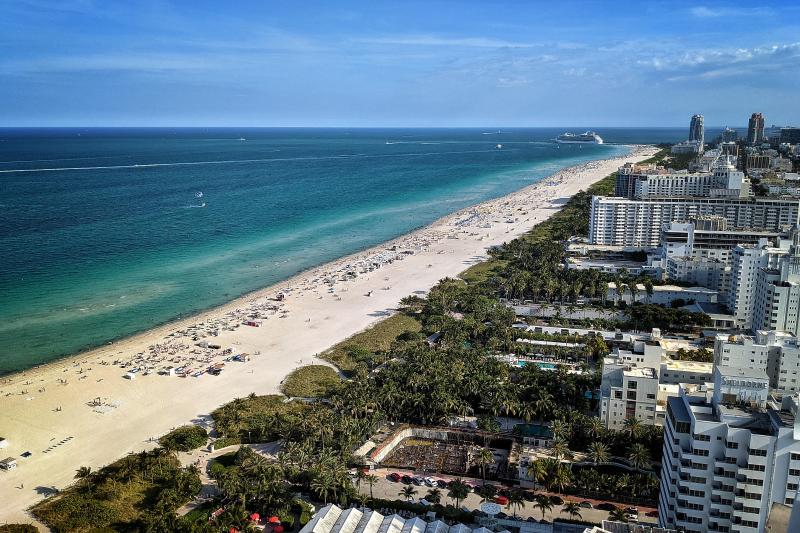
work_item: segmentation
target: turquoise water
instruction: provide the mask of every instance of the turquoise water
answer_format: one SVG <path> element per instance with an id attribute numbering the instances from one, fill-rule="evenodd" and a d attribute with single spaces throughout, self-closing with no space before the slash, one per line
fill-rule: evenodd
<path id="1" fill-rule="evenodd" d="M 557 368 L 557 365 L 552 363 L 538 362 L 534 364 L 536 364 L 540 369 L 545 370 L 552 370 Z M 526 361 L 518 361 L 516 365 L 519 368 L 524 368 L 529 363 Z"/>
<path id="2" fill-rule="evenodd" d="M 625 147 L 558 145 L 549 142 L 559 130 L 516 130 L 500 133 L 481 130 L 322 130 L 267 129 L 251 130 L 212 129 L 165 130 L 5 130 L 0 130 L 0 249 L 4 250 L 0 270 L 0 373 L 14 371 L 86 349 L 228 301 L 242 294 L 284 280 L 297 272 L 399 236 L 456 210 L 527 186 L 563 167 L 626 152 Z"/>

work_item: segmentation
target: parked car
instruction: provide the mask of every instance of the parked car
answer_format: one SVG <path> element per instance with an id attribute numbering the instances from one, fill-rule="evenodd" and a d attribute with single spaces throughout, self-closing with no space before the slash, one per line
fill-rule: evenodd
<path id="1" fill-rule="evenodd" d="M 393 472 L 395 473 L 390 473 L 387 477 L 390 481 L 394 482 L 398 482 L 401 480 L 401 476 L 399 473 Z"/>
<path id="2" fill-rule="evenodd" d="M 439 488 L 444 489 L 448 488 L 448 482 L 444 480 L 440 479 L 439 478 L 436 483 Z"/>
<path id="3" fill-rule="evenodd" d="M 597 504 L 596 509 L 610 512 L 618 508 L 617 507 L 617 506 L 608 502 L 602 502 L 604 503 Z"/>
<path id="4" fill-rule="evenodd" d="M 407 484 L 411 484 L 412 482 L 412 477 L 408 475 L 403 475 L 401 478 L 402 483 Z"/>
<path id="5" fill-rule="evenodd" d="M 528 490 L 523 492 L 523 497 L 526 501 L 531 502 L 535 501 L 536 497 L 536 493 L 534 491 Z"/>
<path id="6" fill-rule="evenodd" d="M 638 509 L 635 507 L 631 506 L 624 509 L 625 513 L 632 515 L 638 515 Z"/>
<path id="7" fill-rule="evenodd" d="M 436 485 L 436 481 L 434 478 L 430 477 L 425 477 L 424 480 L 425 485 L 429 487 L 433 487 Z"/>
<path id="8" fill-rule="evenodd" d="M 420 486 L 424 484 L 424 478 L 420 476 L 414 476 L 412 479 L 413 484 Z"/>
<path id="9" fill-rule="evenodd" d="M 651 517 L 657 518 L 659 513 L 657 509 L 656 509 L 646 513 L 646 516 Z"/>
<path id="10" fill-rule="evenodd" d="M 557 496 L 550 496 L 550 501 L 555 505 L 563 505 L 564 501 L 561 497 Z"/>
<path id="11" fill-rule="evenodd" d="M 589 501 L 588 501 L 584 500 L 586 501 L 581 501 L 579 504 L 579 506 L 585 508 L 592 509 L 594 508 L 593 504 Z"/>
<path id="12" fill-rule="evenodd" d="M 500 495 L 500 496 L 495 497 L 494 502 L 498 504 L 503 506 L 508 505 L 509 501 L 508 497 Z"/>

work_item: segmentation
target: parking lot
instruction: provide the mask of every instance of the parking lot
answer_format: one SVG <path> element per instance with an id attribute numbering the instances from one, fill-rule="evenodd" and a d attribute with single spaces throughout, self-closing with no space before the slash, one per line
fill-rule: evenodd
<path id="1" fill-rule="evenodd" d="M 402 475 L 414 476 L 413 472 L 398 470 L 377 469 L 372 473 L 378 477 L 378 481 L 372 488 L 374 497 L 389 500 L 404 500 L 403 496 L 399 494 L 406 485 L 402 482 L 391 482 L 387 477 L 391 472 L 396 472 Z M 602 520 L 608 518 L 608 511 L 591 508 L 580 508 L 581 519 L 598 523 Z M 534 518 L 539 521 L 543 518 L 540 510 L 534 507 L 535 502 L 526 501 L 524 507 L 515 511 L 520 519 Z M 480 508 L 481 497 L 472 491 L 460 505 L 464 506 L 471 510 Z M 570 518 L 567 514 L 561 513 L 564 505 L 554 505 L 552 510 L 545 514 L 545 519 L 551 521 L 555 518 Z M 658 519 L 645 514 L 656 509 L 639 506 L 639 523 L 649 522 L 654 524 Z M 424 498 L 431 487 L 424 485 L 419 486 L 412 483 L 411 486 L 417 490 L 414 501 Z M 441 503 L 454 505 L 454 502 L 447 498 L 448 489 L 440 488 L 442 496 Z M 467 482 L 478 488 L 482 483 L 480 479 L 461 478 Z M 362 481 L 360 491 L 366 495 L 370 495 L 370 487 Z M 572 501 L 588 501 L 594 506 L 604 502 L 593 500 L 584 500 L 576 498 Z M 451 481 L 451 477 L 446 477 L 433 476 L 436 480 Z M 504 512 L 511 516 L 515 510 L 504 508 Z M 543 490 L 536 490 L 536 494 L 543 493 Z M 621 503 L 619 507 L 625 507 Z"/>

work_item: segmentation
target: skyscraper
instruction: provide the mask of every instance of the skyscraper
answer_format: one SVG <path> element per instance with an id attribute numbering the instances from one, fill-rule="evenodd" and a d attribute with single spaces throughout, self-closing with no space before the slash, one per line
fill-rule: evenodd
<path id="1" fill-rule="evenodd" d="M 760 113 L 753 113 L 750 118 L 748 126 L 748 136 L 747 140 L 749 144 L 760 144 L 765 141 L 764 132 L 764 116 Z"/>
<path id="2" fill-rule="evenodd" d="M 689 136 L 689 141 L 697 141 L 701 146 L 704 142 L 704 119 L 703 115 L 697 114 L 692 116 L 690 125 Z"/>

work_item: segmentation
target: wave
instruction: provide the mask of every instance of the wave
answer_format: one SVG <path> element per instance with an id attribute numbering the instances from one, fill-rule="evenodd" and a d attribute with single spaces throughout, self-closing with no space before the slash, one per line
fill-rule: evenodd
<path id="1" fill-rule="evenodd" d="M 164 163 L 154 163 L 119 165 L 76 167 L 60 167 L 25 169 L 8 169 L 0 170 L 0 173 L 23 173 L 46 172 L 126 169 L 140 169 L 166 167 L 231 164 L 263 162 L 261 163 L 319 160 L 329 160 L 365 158 L 412 157 L 423 156 L 497 152 L 493 150 L 467 150 L 461 151 L 427 152 L 392 154 L 363 154 L 328 156 L 287 158 L 273 158 L 205 161 Z"/>

